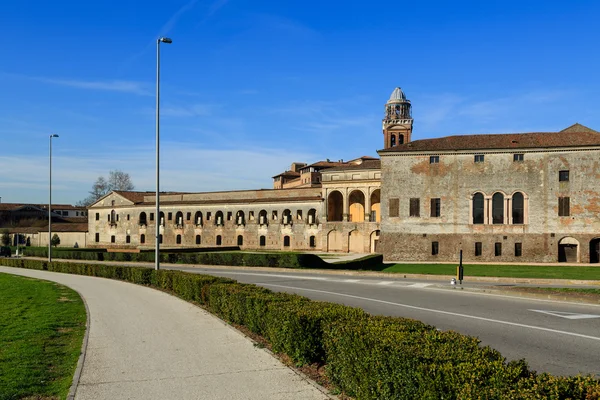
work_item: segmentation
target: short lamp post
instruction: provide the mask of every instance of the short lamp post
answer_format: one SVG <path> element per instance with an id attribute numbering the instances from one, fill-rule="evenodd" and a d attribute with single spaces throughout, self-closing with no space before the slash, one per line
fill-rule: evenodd
<path id="1" fill-rule="evenodd" d="M 155 270 L 159 270 L 160 266 L 160 245 L 159 241 L 160 237 L 160 227 L 161 223 L 160 216 L 159 191 L 159 165 L 160 145 L 159 147 L 160 139 L 160 111 L 159 113 L 160 105 L 160 43 L 171 44 L 172 40 L 170 38 L 162 37 L 157 40 L 156 78 L 156 203 L 155 226 Z"/>
<path id="2" fill-rule="evenodd" d="M 52 138 L 56 138 L 60 137 L 56 134 L 51 134 L 49 138 L 49 194 L 48 217 L 48 226 L 49 230 L 48 243 L 48 261 L 51 262 L 52 260 L 52 246 L 51 242 L 52 234 L 52 219 L 51 215 L 52 193 Z"/>

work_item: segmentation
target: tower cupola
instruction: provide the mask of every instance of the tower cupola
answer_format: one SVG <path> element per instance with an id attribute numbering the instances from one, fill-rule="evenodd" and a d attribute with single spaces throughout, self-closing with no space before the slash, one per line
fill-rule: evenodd
<path id="1" fill-rule="evenodd" d="M 386 149 L 401 144 L 410 142 L 413 124 L 411 104 L 400 87 L 396 87 L 392 93 L 385 106 L 385 116 L 383 120 L 384 148 Z"/>

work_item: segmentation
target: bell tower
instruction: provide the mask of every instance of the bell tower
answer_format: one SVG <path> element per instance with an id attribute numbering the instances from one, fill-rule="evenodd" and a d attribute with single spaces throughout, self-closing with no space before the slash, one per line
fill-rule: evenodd
<path id="1" fill-rule="evenodd" d="M 401 144 L 410 142 L 412 133 L 413 123 L 410 100 L 407 100 L 401 88 L 396 87 L 390 97 L 385 106 L 385 116 L 382 123 L 384 139 L 384 150 Z"/>

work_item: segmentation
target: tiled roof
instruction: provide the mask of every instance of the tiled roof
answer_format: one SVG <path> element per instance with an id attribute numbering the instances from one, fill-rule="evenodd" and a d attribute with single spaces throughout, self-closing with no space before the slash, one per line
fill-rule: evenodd
<path id="1" fill-rule="evenodd" d="M 135 204 L 144 202 L 144 197 L 150 195 L 155 194 L 155 192 L 148 191 L 144 192 L 134 191 L 115 191 L 113 192 L 129 200 Z M 163 194 L 162 191 L 161 194 Z"/>
<path id="2" fill-rule="evenodd" d="M 88 232 L 88 226 L 87 222 L 85 223 L 52 223 L 52 232 Z M 16 233 L 31 234 L 41 232 L 48 232 L 48 225 L 47 224 L 37 227 L 16 227 L 8 228 L 10 233 Z"/>
<path id="3" fill-rule="evenodd" d="M 311 164 L 305 167 L 303 167 L 303 169 L 309 167 L 327 167 L 325 168 L 340 166 L 347 164 L 344 162 L 340 162 L 322 161 L 318 161 L 318 162 Z"/>
<path id="4" fill-rule="evenodd" d="M 405 152 L 438 151 L 467 150 L 510 149 L 545 148 L 591 146 L 600 146 L 600 133 L 584 126 L 579 124 L 575 124 L 559 132 L 514 133 L 504 134 L 492 134 L 451 136 L 433 139 L 418 140 L 403 144 L 387 149 L 380 150 L 379 153 Z"/>
<path id="5" fill-rule="evenodd" d="M 286 177 L 299 177 L 301 173 L 297 172 L 288 170 L 284 172 L 274 176 L 271 178 L 276 178 L 281 176 Z"/>
<path id="6" fill-rule="evenodd" d="M 161 201 L 160 203 L 161 207 L 167 205 L 209 205 L 234 204 L 259 203 L 273 203 L 290 202 L 313 201 L 322 199 L 320 194 L 315 196 L 278 197 L 251 198 L 241 199 L 224 199 L 216 201 L 213 199 L 186 201 L 183 202 L 179 201 Z M 143 205 L 155 205 L 154 201 L 144 202 Z"/>
<path id="7" fill-rule="evenodd" d="M 346 164 L 342 166 L 327 169 L 323 172 L 330 172 L 350 170 L 374 169 L 381 169 L 381 161 L 378 159 L 373 159 L 371 160 L 365 160 L 360 164 Z"/>
<path id="8" fill-rule="evenodd" d="M 20 208 L 27 206 L 35 207 L 43 210 L 47 210 L 49 204 L 43 204 L 21 203 L 0 203 L 0 211 L 13 210 L 17 210 Z M 87 208 L 83 207 L 79 207 L 71 205 L 57 204 L 52 204 L 52 211 L 59 210 L 81 210 L 83 211 Z"/>

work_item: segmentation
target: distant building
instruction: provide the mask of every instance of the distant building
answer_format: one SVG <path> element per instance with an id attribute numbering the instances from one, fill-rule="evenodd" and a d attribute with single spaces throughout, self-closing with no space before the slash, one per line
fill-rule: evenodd
<path id="1" fill-rule="evenodd" d="M 89 207 L 87 245 L 101 247 L 134 248 L 154 247 L 156 222 L 161 225 L 159 238 L 165 247 L 222 246 L 237 245 L 245 249 L 266 249 L 368 253 L 381 251 L 387 261 L 457 261 L 461 250 L 466 261 L 531 262 L 600 262 L 600 133 L 578 124 L 558 132 L 454 136 L 413 141 L 412 105 L 400 88 L 396 88 L 386 103 L 382 123 L 383 149 L 378 152 L 381 159 L 366 156 L 347 161 L 293 162 L 290 169 L 273 177 L 273 189 L 202 193 L 166 193 L 161 196 L 161 216 L 155 216 L 154 192 L 112 192 Z"/>

